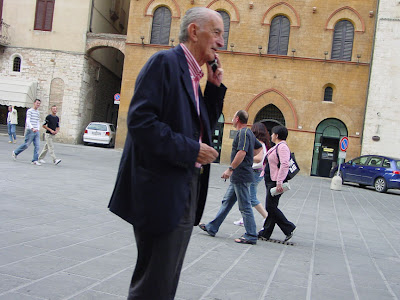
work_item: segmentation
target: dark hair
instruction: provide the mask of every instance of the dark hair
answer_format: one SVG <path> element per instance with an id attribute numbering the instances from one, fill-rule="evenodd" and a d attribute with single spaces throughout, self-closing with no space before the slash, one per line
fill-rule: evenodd
<path id="1" fill-rule="evenodd" d="M 41 100 L 40 99 L 36 99 L 35 98 L 34 103 L 37 101 L 41 102 Z"/>
<path id="2" fill-rule="evenodd" d="M 248 116 L 248 113 L 244 110 L 239 110 L 236 114 L 236 115 L 239 119 L 240 123 L 245 124 L 247 124 L 249 114 Z"/>
<path id="3" fill-rule="evenodd" d="M 270 147 L 270 136 L 266 127 L 263 123 L 259 122 L 257 122 L 252 125 L 251 129 L 254 134 L 258 140 L 262 141 L 266 146 L 267 149 L 271 148 Z"/>
<path id="4" fill-rule="evenodd" d="M 277 134 L 279 140 L 286 140 L 288 135 L 288 131 L 286 127 L 281 125 L 277 125 L 279 126 L 274 126 L 271 131 L 273 133 Z"/>

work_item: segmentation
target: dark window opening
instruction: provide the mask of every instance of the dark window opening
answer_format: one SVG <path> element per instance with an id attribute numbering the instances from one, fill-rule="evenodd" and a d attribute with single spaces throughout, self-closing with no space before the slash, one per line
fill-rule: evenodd
<path id="1" fill-rule="evenodd" d="M 16 72 L 20 72 L 21 68 L 21 58 L 19 57 L 15 57 L 13 61 L 13 71 Z"/>
<path id="2" fill-rule="evenodd" d="M 324 96 L 324 101 L 332 101 L 333 91 L 334 90 L 330 87 L 326 87 L 325 89 Z"/>
<path id="3" fill-rule="evenodd" d="M 54 10 L 55 0 L 37 0 L 36 6 L 36 10 L 35 21 L 34 30 L 51 31 L 52 29 L 53 16 Z"/>

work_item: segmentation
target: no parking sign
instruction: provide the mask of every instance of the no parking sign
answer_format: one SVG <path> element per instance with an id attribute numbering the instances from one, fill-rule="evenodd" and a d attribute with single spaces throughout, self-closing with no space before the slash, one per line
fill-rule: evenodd
<path id="1" fill-rule="evenodd" d="M 114 96 L 114 104 L 115 104 L 119 105 L 120 103 L 120 94 L 118 93 L 117 92 Z"/>
<path id="2" fill-rule="evenodd" d="M 345 159 L 346 157 L 346 151 L 349 145 L 349 142 L 348 137 L 343 137 L 340 141 L 340 149 L 341 151 L 339 153 L 339 158 Z"/>
<path id="3" fill-rule="evenodd" d="M 349 143 L 348 137 L 343 137 L 340 141 L 340 147 L 341 151 L 346 151 L 348 147 Z"/>

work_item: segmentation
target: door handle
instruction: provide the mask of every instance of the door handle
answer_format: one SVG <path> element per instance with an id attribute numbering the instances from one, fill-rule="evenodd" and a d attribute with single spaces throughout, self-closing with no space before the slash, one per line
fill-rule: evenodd
<path id="1" fill-rule="evenodd" d="M 380 168 L 375 168 L 375 170 L 380 170 Z"/>
<path id="2" fill-rule="evenodd" d="M 359 167 L 359 169 L 363 169 L 363 167 Z"/>

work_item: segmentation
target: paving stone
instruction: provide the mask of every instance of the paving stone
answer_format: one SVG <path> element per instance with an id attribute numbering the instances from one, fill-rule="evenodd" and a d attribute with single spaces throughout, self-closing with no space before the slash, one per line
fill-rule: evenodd
<path id="1" fill-rule="evenodd" d="M 184 263 L 176 296 L 176 300 L 206 299 L 213 300 L 242 299 L 246 300 L 261 299 L 276 300 L 299 299 L 356 299 L 350 278 L 352 278 L 358 299 L 400 299 L 399 273 L 400 267 L 400 190 L 384 194 L 352 185 L 344 185 L 342 191 L 330 191 L 330 179 L 299 175 L 290 182 L 292 189 L 283 195 L 279 207 L 298 227 L 291 246 L 260 241 L 254 246 L 235 244 L 233 239 L 244 233 L 244 228 L 231 224 L 241 217 L 236 204 L 214 239 L 195 227 Z M 132 226 L 108 211 L 107 206 L 114 184 L 121 154 L 118 150 L 84 146 L 55 144 L 56 151 L 63 161 L 56 167 L 49 163 L 38 167 L 30 165 L 32 149 L 28 148 L 15 163 L 10 157 L 15 145 L 8 145 L 6 136 L 0 136 L 0 188 L 3 192 L 0 202 L 0 300 L 50 299 L 99 300 L 125 299 L 137 256 Z M 219 178 L 227 166 L 213 164 L 211 169 L 210 188 L 202 222 L 212 221 L 216 214 L 229 183 Z M 57 188 L 42 183 L 38 178 L 47 178 L 50 174 L 61 183 Z M 265 204 L 265 187 L 261 182 L 258 189 L 260 202 Z M 283 233 L 276 226 L 272 238 L 284 239 Z M 262 217 L 255 211 L 257 227 L 262 224 Z"/>

